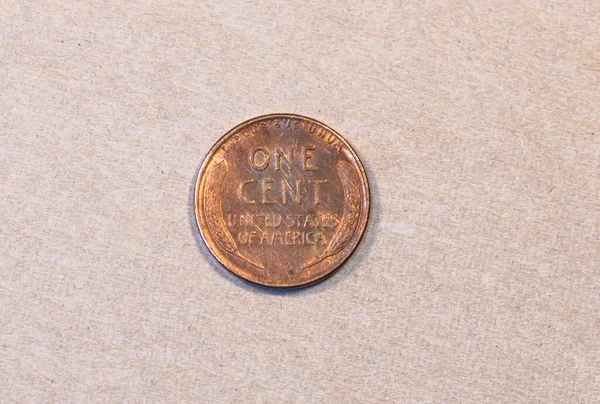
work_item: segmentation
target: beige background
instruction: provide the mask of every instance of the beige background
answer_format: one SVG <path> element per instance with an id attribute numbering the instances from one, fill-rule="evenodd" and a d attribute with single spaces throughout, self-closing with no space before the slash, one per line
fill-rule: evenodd
<path id="1" fill-rule="evenodd" d="M 1 153 L 0 402 L 146 402 L 259 403 L 508 402 L 600 403 L 600 119 L 600 2 L 591 0 L 545 1 L 260 1 L 182 2 L 84 2 L 0 1 L 0 147 Z M 191 201 L 195 177 L 205 153 L 227 129 L 258 114 L 286 111 L 318 118 L 343 134 L 360 155 L 372 182 L 372 221 L 357 254 L 332 278 L 313 288 L 291 293 L 270 292 L 247 285 L 220 268 L 204 246 L 195 227 Z"/>

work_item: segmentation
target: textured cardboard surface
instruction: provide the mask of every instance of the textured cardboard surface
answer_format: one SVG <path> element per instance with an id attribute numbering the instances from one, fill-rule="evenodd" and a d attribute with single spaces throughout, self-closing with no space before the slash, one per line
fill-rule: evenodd
<path id="1" fill-rule="evenodd" d="M 600 403 L 600 119 L 600 3 L 596 1 L 408 1 L 56 2 L 0 2 L 0 250 L 0 402 L 290 402 L 339 403 L 426 402 L 519 402 Z M 204 154 L 225 131 L 249 117 L 272 112 L 295 112 L 319 119 L 342 133 L 360 155 L 372 182 L 372 219 L 359 251 L 332 279 L 310 289 L 289 293 L 263 291 L 232 277 L 210 256 L 196 231 L 191 201 L 194 181 Z"/>

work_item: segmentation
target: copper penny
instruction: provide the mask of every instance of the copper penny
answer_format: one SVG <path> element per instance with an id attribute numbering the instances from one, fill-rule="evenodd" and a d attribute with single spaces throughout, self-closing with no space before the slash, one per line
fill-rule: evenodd
<path id="1" fill-rule="evenodd" d="M 305 286 L 320 281 L 335 271 L 355 250 L 365 230 L 370 208 L 369 186 L 365 171 L 358 157 L 349 144 L 334 130 L 316 120 L 294 114 L 272 114 L 258 117 L 242 123 L 225 134 L 211 149 L 200 168 L 195 191 L 195 209 L 197 222 L 203 239 L 211 252 L 228 270 L 247 281 L 267 287 L 290 288 Z"/>

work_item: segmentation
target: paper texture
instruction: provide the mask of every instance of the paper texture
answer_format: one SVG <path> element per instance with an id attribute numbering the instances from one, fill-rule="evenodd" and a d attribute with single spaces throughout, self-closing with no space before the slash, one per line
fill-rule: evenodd
<path id="1" fill-rule="evenodd" d="M 600 403 L 600 87 L 600 1 L 321 1 L 83 2 L 3 1 L 0 6 L 0 248 L 0 401 L 8 403 L 160 402 L 235 403 L 483 403 Z M 250 286 L 222 269 L 204 246 L 195 225 L 192 203 L 194 181 L 205 153 L 228 129 L 253 116 L 277 112 L 299 113 L 318 119 L 340 132 L 354 147 L 366 167 L 372 187 L 372 214 L 367 233 L 356 254 L 334 277 L 310 289 L 294 292 L 270 292 Z"/>

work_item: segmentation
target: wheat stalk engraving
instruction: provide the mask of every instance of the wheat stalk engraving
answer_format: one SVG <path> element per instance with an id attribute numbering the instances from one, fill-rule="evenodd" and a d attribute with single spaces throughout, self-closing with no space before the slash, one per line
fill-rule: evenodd
<path id="1" fill-rule="evenodd" d="M 228 169 L 226 161 L 223 160 L 209 168 L 207 175 L 206 186 L 204 190 L 204 215 L 210 232 L 217 244 L 227 252 L 238 257 L 251 264 L 264 270 L 264 266 L 246 257 L 240 252 L 223 219 L 222 208 L 222 190 L 224 182 Z"/>
<path id="2" fill-rule="evenodd" d="M 361 186 L 355 170 L 351 164 L 342 160 L 338 162 L 337 170 L 343 186 L 344 200 L 343 217 L 336 233 L 323 254 L 302 267 L 305 268 L 312 266 L 330 256 L 334 255 L 342 250 L 346 246 L 353 236 L 360 217 L 361 207 Z"/>

